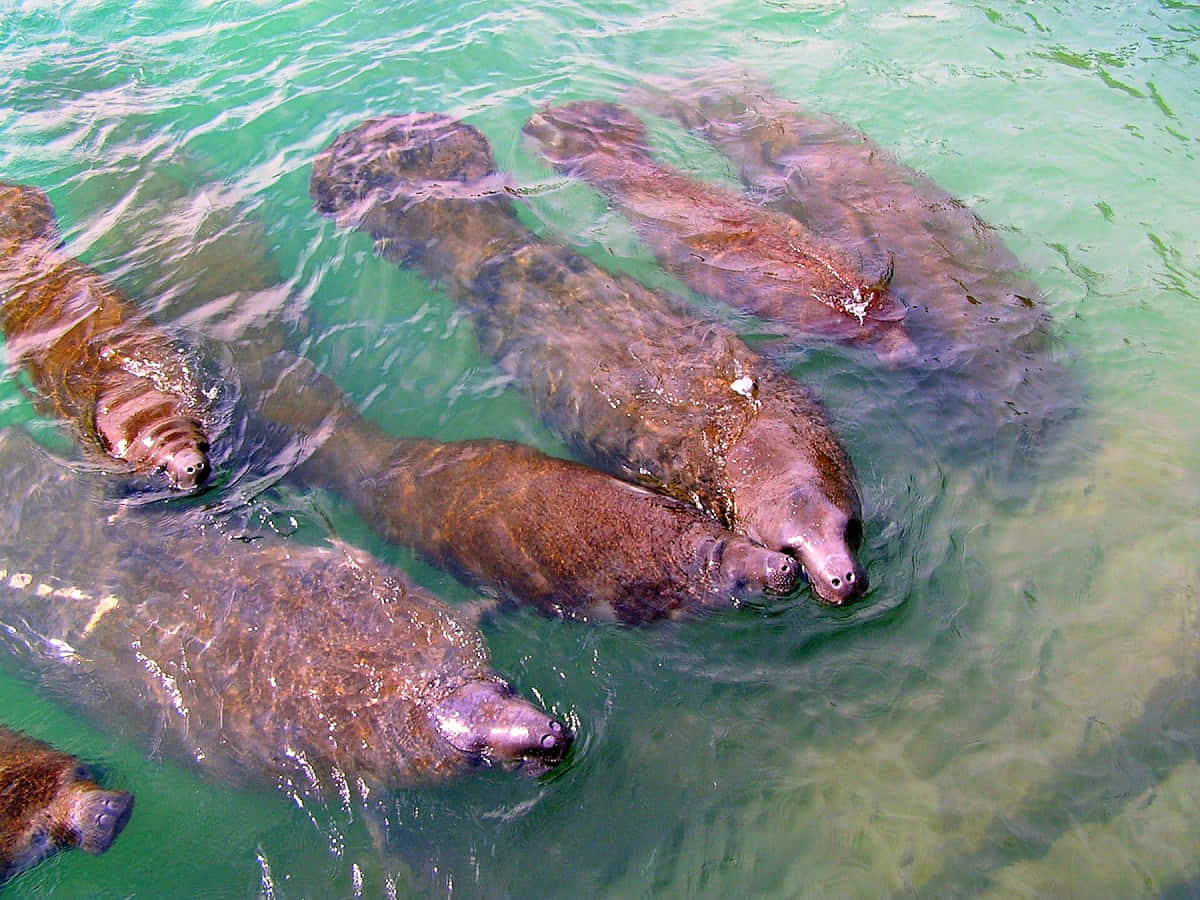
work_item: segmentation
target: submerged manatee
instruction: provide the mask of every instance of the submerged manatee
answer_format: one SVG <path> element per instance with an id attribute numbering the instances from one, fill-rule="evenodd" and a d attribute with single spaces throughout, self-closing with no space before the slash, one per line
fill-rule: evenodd
<path id="1" fill-rule="evenodd" d="M 580 101 L 542 110 L 531 118 L 523 130 L 558 172 L 583 178 L 610 199 L 632 222 L 664 268 L 698 292 L 787 326 L 797 336 L 865 344 L 887 362 L 915 361 L 918 352 L 904 331 L 905 306 L 887 288 L 893 271 L 890 264 L 874 279 L 863 274 L 861 262 L 790 216 L 769 210 L 730 190 L 701 182 L 652 159 L 644 124 L 628 110 L 614 103 Z"/>
<path id="2" fill-rule="evenodd" d="M 862 536 L 860 502 L 852 466 L 814 396 L 747 347 L 730 329 L 688 315 L 679 301 L 650 290 L 631 278 L 602 270 L 574 251 L 540 240 L 520 223 L 482 133 L 443 115 L 420 113 L 372 120 L 340 136 L 315 160 L 310 189 L 318 210 L 375 237 L 382 253 L 399 264 L 415 266 L 457 298 L 472 315 L 482 347 L 529 393 L 545 417 L 588 462 L 699 507 L 753 541 L 797 556 L 819 597 L 842 604 L 864 593 L 868 578 L 856 555 Z"/>
<path id="3" fill-rule="evenodd" d="M 909 307 L 905 323 L 928 365 L 963 380 L 948 389 L 1000 425 L 1018 422 L 1021 432 L 1036 436 L 1046 422 L 1068 418 L 1079 405 L 1083 390 L 1077 379 L 1057 361 L 1054 328 L 1038 299 L 1039 291 L 996 230 L 932 180 L 906 166 L 864 134 L 831 116 L 811 113 L 749 77 L 712 74 L 691 80 L 664 80 L 632 94 L 632 100 L 699 133 L 735 163 L 745 184 L 767 208 L 783 212 L 875 266 L 894 259 L 894 274 L 888 288 Z"/>
<path id="4" fill-rule="evenodd" d="M 1047 338 L 1048 320 L 1035 304 L 1037 290 L 996 231 L 966 206 L 928 178 L 902 164 L 871 139 L 834 118 L 810 112 L 746 78 L 699 77 L 693 81 L 663 81 L 635 94 L 635 100 L 655 112 L 673 118 L 710 141 L 737 165 L 743 180 L 770 207 L 871 260 L 895 258 L 890 288 L 907 303 L 931 350 L 947 364 L 957 362 L 980 342 L 1017 349 L 1032 348 Z"/>
<path id="5" fill-rule="evenodd" d="M 56 465 L 21 435 L 3 432 L 0 448 L 0 640 L 23 665 L 97 716 L 231 781 L 283 779 L 323 782 L 336 768 L 346 779 L 387 787 L 428 782 L 481 765 L 510 764 L 538 770 L 559 763 L 572 739 L 566 726 L 514 694 L 490 667 L 483 637 L 434 597 L 389 568 L 344 546 L 307 547 L 269 535 L 247 542 L 231 540 L 211 528 L 169 527 L 143 509 L 125 508 L 103 517 L 89 481 Z"/>
<path id="6" fill-rule="evenodd" d="M 61 850 L 78 847 L 94 855 L 105 852 L 128 822 L 133 806 L 133 796 L 128 792 L 107 790 L 99 786 L 78 759 L 47 744 L 0 724 L 0 882 L 7 880 Z"/>
<path id="7" fill-rule="evenodd" d="M 1084 388 L 1076 374 L 1061 364 L 1053 329 L 1034 284 L 996 230 L 932 180 L 901 163 L 871 139 L 832 117 L 812 113 L 742 74 L 709 73 L 691 80 L 661 80 L 632 94 L 631 101 L 677 121 L 707 139 L 738 167 L 743 181 L 766 207 L 786 214 L 876 267 L 893 258 L 895 271 L 888 287 L 909 307 L 905 324 L 927 366 L 940 376 L 922 387 L 925 393 L 940 393 L 937 404 L 944 412 L 943 433 L 969 451 L 982 451 L 992 460 L 1017 452 L 1008 462 L 1015 472 L 1028 468 L 1029 448 L 1042 442 L 1049 427 L 1073 417 L 1082 404 Z"/>
<path id="8" fill-rule="evenodd" d="M 65 420 L 77 429 L 85 443 L 136 473 L 165 472 L 173 487 L 189 491 L 203 484 L 209 473 L 209 439 L 205 421 L 211 405 L 192 363 L 166 334 L 138 313 L 131 301 L 93 270 L 63 252 L 51 204 L 44 193 L 34 188 L 0 182 L 0 321 L 11 360 L 25 367 L 37 392 L 42 410 Z"/>
<path id="9" fill-rule="evenodd" d="M 298 431 L 316 449 L 299 471 L 303 478 L 347 497 L 364 519 L 386 539 L 414 548 L 429 561 L 475 586 L 513 602 L 531 604 L 547 614 L 578 618 L 613 617 L 631 624 L 723 605 L 770 590 L 783 594 L 793 589 L 799 571 L 792 557 L 766 549 L 728 531 L 696 508 L 577 463 L 551 457 L 517 443 L 493 440 L 451 442 L 391 437 L 362 417 L 332 382 L 304 360 L 281 354 L 267 364 L 277 372 L 250 378 L 261 386 L 258 408 L 268 419 Z"/>

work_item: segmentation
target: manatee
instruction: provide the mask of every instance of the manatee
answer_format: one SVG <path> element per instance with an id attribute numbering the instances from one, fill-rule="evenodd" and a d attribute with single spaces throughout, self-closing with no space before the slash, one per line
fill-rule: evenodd
<path id="1" fill-rule="evenodd" d="M 489 144 L 478 130 L 440 114 L 418 113 L 373 119 L 341 135 L 314 162 L 310 190 L 318 210 L 345 225 L 370 233 L 387 259 L 417 268 L 455 297 L 470 314 L 482 347 L 525 389 L 545 417 L 585 462 L 693 505 L 760 545 L 796 556 L 818 596 L 830 603 L 846 603 L 865 592 L 868 577 L 856 555 L 862 538 L 861 505 L 853 468 L 815 396 L 746 346 L 729 328 L 690 315 L 680 300 L 648 289 L 632 278 L 608 272 L 566 247 L 540 240 L 519 222 L 504 180 L 496 174 Z"/>
<path id="2" fill-rule="evenodd" d="M 629 110 L 613 102 L 579 101 L 541 110 L 528 121 L 523 131 L 558 172 L 583 178 L 613 202 L 630 219 L 664 268 L 698 292 L 786 326 L 791 334 L 802 339 L 831 339 L 867 345 L 886 362 L 916 361 L 919 352 L 904 330 L 905 306 L 887 288 L 893 272 L 891 261 L 873 278 L 864 274 L 860 261 L 791 216 L 767 209 L 733 191 L 701 182 L 653 159 L 644 124 Z"/>
<path id="3" fill-rule="evenodd" d="M 73 756 L 6 726 L 0 724 L 0 882 L 7 880 L 61 850 L 78 847 L 93 855 L 105 852 L 127 824 L 132 811 L 134 798 L 129 792 L 106 790 L 97 784 L 86 766 Z"/>
<path id="4" fill-rule="evenodd" d="M 499 440 L 443 441 L 392 437 L 362 417 L 333 382 L 304 360 L 280 353 L 248 381 L 259 385 L 258 410 L 271 421 L 293 428 L 314 451 L 297 473 L 300 478 L 348 498 L 359 514 L 385 539 L 416 549 L 427 561 L 506 601 L 532 605 L 546 614 L 576 618 L 614 618 L 627 623 L 639 623 L 722 606 L 769 591 L 783 594 L 793 589 L 799 570 L 792 556 L 766 549 L 732 533 L 694 507 L 578 463 L 552 457 L 524 445 Z"/>
<path id="5" fill-rule="evenodd" d="M 961 202 L 931 180 L 904 165 L 868 137 L 832 117 L 809 112 L 751 80 L 700 77 L 692 81 L 664 80 L 634 94 L 636 100 L 652 111 L 675 119 L 711 142 L 738 166 L 742 179 L 769 208 L 784 213 L 871 261 L 894 257 L 894 272 L 889 288 L 911 308 L 918 323 L 928 318 L 929 340 L 940 335 L 942 345 L 931 348 L 950 363 L 977 341 L 1034 346 L 1045 337 L 1048 321 L 1036 304 L 1037 290 L 996 231 Z"/>
<path id="6" fill-rule="evenodd" d="M 1062 361 L 1067 357 L 1036 286 L 996 229 L 938 184 L 905 165 L 870 138 L 833 117 L 815 113 L 780 97 L 753 78 L 716 72 L 686 80 L 662 79 L 631 93 L 630 100 L 652 112 L 673 118 L 709 141 L 735 164 L 750 193 L 766 207 L 787 214 L 865 261 L 869 270 L 894 260 L 894 273 L 888 288 L 909 307 L 904 326 L 921 353 L 921 369 L 931 375 L 920 385 L 923 398 L 938 410 L 939 441 L 948 440 L 1007 476 L 1025 477 L 1048 441 L 1084 407 L 1085 382 Z"/>
<path id="7" fill-rule="evenodd" d="M 123 471 L 145 474 L 163 472 L 173 487 L 189 492 L 201 486 L 209 474 L 211 400 L 205 391 L 193 358 L 137 310 L 133 303 L 95 271 L 63 252 L 51 204 L 44 193 L 35 188 L 0 182 L 0 320 L 11 361 L 24 367 L 36 391 L 41 411 L 72 424 L 88 447 Z"/>
<path id="8" fill-rule="evenodd" d="M 491 667 L 482 635 L 442 602 L 389 567 L 340 543 L 310 547 L 268 532 L 251 540 L 232 540 L 215 527 L 198 528 L 136 506 L 103 507 L 91 479 L 55 464 L 20 433 L 6 432 L 0 443 L 0 642 L 39 682 L 58 688 L 62 698 L 114 727 L 233 783 L 282 781 L 321 787 L 336 771 L 345 781 L 387 788 L 436 782 L 454 774 L 492 765 L 538 773 L 560 762 L 573 739 L 567 726 L 514 693 Z"/>

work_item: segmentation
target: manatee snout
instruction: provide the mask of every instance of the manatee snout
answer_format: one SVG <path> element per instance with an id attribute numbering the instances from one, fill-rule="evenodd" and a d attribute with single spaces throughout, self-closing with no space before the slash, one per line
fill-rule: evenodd
<path id="1" fill-rule="evenodd" d="M 797 560 L 786 553 L 768 549 L 747 539 L 739 537 L 728 537 L 717 542 L 711 550 L 709 563 L 719 573 L 718 591 L 743 597 L 763 593 L 786 594 L 793 590 L 800 575 L 800 567 Z"/>
<path id="2" fill-rule="evenodd" d="M 134 805 L 133 795 L 124 791 L 108 791 L 88 782 L 82 782 L 72 787 L 73 800 L 70 821 L 78 837 L 77 846 L 89 853 L 100 854 L 107 850 L 128 822 Z"/>
<path id="3" fill-rule="evenodd" d="M 195 490 L 204 484 L 210 473 L 210 464 L 204 452 L 207 447 L 185 446 L 170 455 L 164 464 L 164 469 L 171 483 L 179 489 L 185 491 Z"/>
<path id="4" fill-rule="evenodd" d="M 865 569 L 855 555 L 838 546 L 824 547 L 817 545 L 797 549 L 801 566 L 814 591 L 822 600 L 833 605 L 843 605 L 863 595 L 869 586 L 869 579 Z"/>
<path id="5" fill-rule="evenodd" d="M 438 731 L 459 752 L 480 758 L 487 763 L 531 763 L 536 767 L 550 768 L 562 761 L 573 741 L 573 736 L 567 726 L 536 707 L 513 694 L 508 686 L 500 682 L 475 681 L 460 687 L 437 705 L 433 718 Z"/>
<path id="6" fill-rule="evenodd" d="M 747 532 L 754 539 L 771 548 L 776 548 L 793 559 L 817 596 L 830 605 L 844 605 L 862 596 L 869 586 L 868 574 L 857 556 L 864 535 L 856 498 L 832 498 L 831 492 L 820 492 L 804 487 L 787 492 L 785 503 L 763 505 L 756 510 L 760 515 L 749 518 Z"/>

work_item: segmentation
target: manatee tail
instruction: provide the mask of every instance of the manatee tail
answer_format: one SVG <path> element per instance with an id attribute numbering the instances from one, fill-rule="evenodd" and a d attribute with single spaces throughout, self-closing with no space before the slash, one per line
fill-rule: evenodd
<path id="1" fill-rule="evenodd" d="M 650 159 L 646 127 L 634 114 L 618 104 L 598 101 L 575 101 L 556 107 L 548 107 L 533 115 L 521 130 L 553 167 L 566 174 L 581 174 L 581 168 L 590 157 L 597 154 L 607 155 L 617 159 Z"/>

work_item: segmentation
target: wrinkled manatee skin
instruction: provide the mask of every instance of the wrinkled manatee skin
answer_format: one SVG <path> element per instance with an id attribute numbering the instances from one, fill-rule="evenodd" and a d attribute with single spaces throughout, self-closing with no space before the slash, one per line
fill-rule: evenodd
<path id="1" fill-rule="evenodd" d="M 34 188 L 0 182 L 0 324 L 11 359 L 28 372 L 43 412 L 72 424 L 86 447 L 120 470 L 143 474 L 163 472 L 172 486 L 189 492 L 201 486 L 210 473 L 208 419 L 211 405 L 193 361 L 166 333 L 138 313 L 133 303 L 95 271 L 63 253 L 52 208 L 44 193 Z"/>

